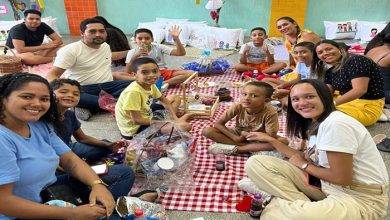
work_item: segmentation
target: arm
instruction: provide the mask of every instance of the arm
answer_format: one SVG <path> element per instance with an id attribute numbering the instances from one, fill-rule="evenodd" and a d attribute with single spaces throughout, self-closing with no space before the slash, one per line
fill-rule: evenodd
<path id="1" fill-rule="evenodd" d="M 71 150 L 70 152 L 65 153 L 60 156 L 60 166 L 63 167 L 66 172 L 70 174 L 75 178 L 86 185 L 91 187 L 91 192 L 89 198 L 90 204 L 95 205 L 97 201 L 101 202 L 105 208 L 107 217 L 111 215 L 115 206 L 115 202 L 111 194 L 106 187 L 101 184 L 94 184 L 95 181 L 100 179 L 95 172 L 91 169 L 89 165 L 82 160 L 75 154 Z"/>
<path id="2" fill-rule="evenodd" d="M 367 77 L 359 77 L 351 80 L 352 85 L 352 89 L 346 93 L 339 97 L 335 100 L 336 105 L 338 105 L 352 101 L 359 98 L 365 94 L 367 92 L 369 80 L 371 80 Z"/>
<path id="3" fill-rule="evenodd" d="M 90 145 L 102 147 L 106 148 L 110 148 L 112 144 L 113 143 L 104 142 L 106 141 L 99 140 L 95 138 L 85 134 L 82 130 L 83 129 L 79 128 L 73 134 L 74 138 L 78 141 L 82 143 L 88 144 Z"/>
<path id="4" fill-rule="evenodd" d="M 19 53 L 35 52 L 37 51 L 54 48 L 56 45 L 52 43 L 44 44 L 42 44 L 38 46 L 25 46 L 25 42 L 22 40 L 12 39 L 12 42 L 14 46 L 16 51 Z"/>
<path id="5" fill-rule="evenodd" d="M 170 55 L 175 56 L 184 56 L 186 53 L 185 49 L 181 43 L 179 37 L 181 31 L 179 27 L 175 25 L 169 31 L 176 45 L 176 48 L 171 51 Z"/>
<path id="6" fill-rule="evenodd" d="M 246 140 L 243 136 L 239 136 L 231 132 L 225 125 L 225 124 L 233 118 L 236 116 L 231 117 L 231 116 L 225 114 L 225 116 L 220 119 L 214 124 L 214 128 L 218 129 L 221 132 L 235 142 L 240 143 L 240 142 L 244 142 Z"/>
<path id="7" fill-rule="evenodd" d="M 343 186 L 351 185 L 352 181 L 353 171 L 353 155 L 345 153 L 328 151 L 326 153 L 330 167 L 328 168 L 319 167 L 309 163 L 308 167 L 304 170 L 308 173 L 322 180 L 335 184 Z M 288 160 L 293 164 L 299 168 L 301 168 L 304 163 L 308 163 L 308 161 L 304 159 L 302 155 L 294 155 Z"/>
<path id="8" fill-rule="evenodd" d="M 47 77 L 46 77 L 49 82 L 53 81 L 55 79 L 59 78 L 65 71 L 66 70 L 58 67 L 53 66 L 52 68 L 47 75 Z"/>
<path id="9" fill-rule="evenodd" d="M 273 146 L 277 151 L 285 155 L 289 158 L 296 154 L 301 154 L 303 153 L 299 151 L 292 148 L 281 142 L 277 139 L 268 135 L 268 134 L 260 132 L 248 132 L 250 133 L 246 135 L 246 139 L 249 141 L 256 141 L 267 142 Z"/>
<path id="10" fill-rule="evenodd" d="M 315 44 L 321 41 L 321 38 L 316 34 L 312 32 L 302 32 L 301 36 L 299 40 L 299 42 L 305 42 L 303 41 L 310 42 L 311 42 Z"/>
<path id="11" fill-rule="evenodd" d="M 46 205 L 35 202 L 21 198 L 12 194 L 13 188 L 13 184 L 8 184 L 4 185 L 0 185 L 0 213 L 9 216 L 11 216 L 23 219 L 96 219 L 104 217 L 106 213 L 105 209 L 99 206 L 95 206 L 85 205 L 74 208 L 69 207 L 67 208 Z"/>
<path id="12" fill-rule="evenodd" d="M 62 45 L 63 43 L 61 37 L 55 32 L 53 33 L 48 36 L 52 41 L 51 43 L 52 43 L 57 46 Z"/>
<path id="13" fill-rule="evenodd" d="M 119 60 L 125 58 L 126 58 L 126 56 L 128 52 L 128 50 L 124 51 L 112 52 L 112 58 L 113 62 L 115 60 Z"/>
<path id="14" fill-rule="evenodd" d="M 242 48 L 242 51 L 240 51 L 240 62 L 241 64 L 245 64 L 247 63 L 247 59 L 249 55 L 249 46 L 247 46 L 246 44 L 242 46 L 245 48 Z"/>
<path id="15" fill-rule="evenodd" d="M 148 56 L 148 52 L 145 48 L 141 47 L 140 46 L 139 50 L 135 51 L 135 49 L 128 51 L 126 59 L 126 63 L 125 72 L 130 73 L 132 72 L 130 68 L 135 59 L 136 59 L 142 56 Z"/>
<path id="16" fill-rule="evenodd" d="M 131 117 L 134 122 L 135 123 L 139 125 L 149 125 L 151 124 L 151 120 L 148 118 L 144 118 L 141 113 L 142 112 L 138 111 L 129 110 L 125 112 L 131 116 Z"/>
<path id="17" fill-rule="evenodd" d="M 165 108 L 169 111 L 175 121 L 176 120 L 178 119 L 176 115 L 175 111 L 172 106 L 170 102 L 170 100 L 168 100 L 165 96 L 161 96 L 159 99 Z"/>

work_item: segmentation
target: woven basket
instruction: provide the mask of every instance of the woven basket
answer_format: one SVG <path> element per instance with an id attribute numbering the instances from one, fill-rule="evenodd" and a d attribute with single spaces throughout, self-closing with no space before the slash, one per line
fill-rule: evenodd
<path id="1" fill-rule="evenodd" d="M 16 57 L 15 53 L 12 50 L 8 49 L 8 50 L 12 52 L 14 56 L 4 55 L 0 55 L 0 75 L 17 72 L 22 72 L 22 61 L 20 58 Z"/>

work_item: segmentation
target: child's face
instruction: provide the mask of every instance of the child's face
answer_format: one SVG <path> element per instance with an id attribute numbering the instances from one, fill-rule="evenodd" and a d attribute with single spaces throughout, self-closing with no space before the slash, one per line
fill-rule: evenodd
<path id="1" fill-rule="evenodd" d="M 146 63 L 148 64 L 143 64 L 139 66 L 138 65 L 137 71 L 135 74 L 137 83 L 141 85 L 141 86 L 145 86 L 149 88 L 151 86 L 156 83 L 157 80 L 160 75 L 158 66 L 156 64 L 152 63 Z"/>
<path id="2" fill-rule="evenodd" d="M 80 92 L 77 86 L 72 85 L 68 84 L 65 83 L 65 84 L 58 88 L 59 89 L 54 90 L 54 93 L 56 97 L 57 105 L 60 107 L 64 108 L 68 108 L 75 107 L 78 103 L 80 99 Z"/>
<path id="3" fill-rule="evenodd" d="M 258 45 L 263 43 L 264 39 L 268 38 L 267 37 L 267 36 L 263 31 L 259 30 L 254 30 L 254 32 L 253 30 L 251 34 L 251 38 L 253 42 L 253 43 Z"/>
<path id="4" fill-rule="evenodd" d="M 302 46 L 298 46 L 294 48 L 294 56 L 298 62 L 302 62 L 306 64 L 306 65 L 310 65 L 312 61 L 313 57 L 313 53 L 307 48 Z"/>
<path id="5" fill-rule="evenodd" d="M 258 110 L 262 108 L 263 108 L 264 104 L 269 101 L 269 98 L 266 98 L 264 92 L 265 94 L 264 89 L 253 85 L 248 85 L 243 88 L 240 101 L 243 107 L 249 109 Z"/>
<path id="6" fill-rule="evenodd" d="M 141 32 L 136 35 L 135 40 L 138 46 L 146 45 L 150 45 L 153 41 L 153 39 L 151 35 L 150 34 L 145 32 Z"/>

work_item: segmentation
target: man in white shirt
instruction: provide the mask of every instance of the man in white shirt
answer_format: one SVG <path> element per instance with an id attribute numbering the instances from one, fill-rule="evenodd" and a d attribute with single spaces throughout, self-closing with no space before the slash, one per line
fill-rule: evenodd
<path id="1" fill-rule="evenodd" d="M 47 77 L 48 82 L 58 78 L 66 71 L 68 78 L 78 81 L 82 87 L 80 101 L 76 110 L 76 115 L 83 120 L 87 120 L 91 115 L 91 110 L 99 109 L 98 98 L 99 100 L 99 93 L 103 90 L 115 97 L 119 97 L 120 93 L 129 85 L 130 81 L 126 80 L 114 80 L 111 69 L 111 61 L 121 59 L 126 57 L 128 51 L 111 52 L 109 45 L 105 43 L 107 36 L 106 27 L 100 20 L 94 19 L 86 19 L 81 22 L 80 27 L 82 39 L 78 41 L 65 46 L 58 51 L 57 55 L 52 68 Z"/>

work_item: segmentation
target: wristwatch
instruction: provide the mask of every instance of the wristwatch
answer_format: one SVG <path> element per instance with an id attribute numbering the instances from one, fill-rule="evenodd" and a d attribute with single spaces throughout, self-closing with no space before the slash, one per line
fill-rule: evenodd
<path id="1" fill-rule="evenodd" d="M 307 168 L 309 164 L 310 163 L 304 163 L 301 167 L 302 170 L 308 169 Z"/>
<path id="2" fill-rule="evenodd" d="M 91 184 L 90 187 L 92 187 L 98 184 L 101 184 L 107 187 L 109 186 L 105 183 L 105 182 L 100 179 L 96 179 L 98 180 L 94 180 Z"/>

